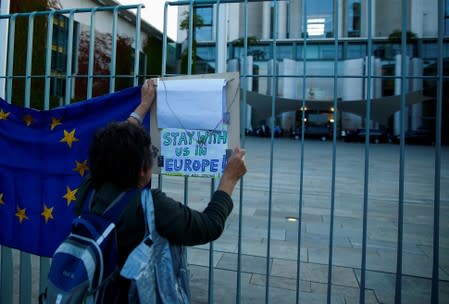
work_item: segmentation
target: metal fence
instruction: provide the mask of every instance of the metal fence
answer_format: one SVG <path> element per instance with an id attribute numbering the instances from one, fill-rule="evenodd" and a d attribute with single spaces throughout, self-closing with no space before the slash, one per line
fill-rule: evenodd
<path id="1" fill-rule="evenodd" d="M 9 24 L 6 75 L 1 75 L 2 80 L 6 80 L 6 90 L 5 99 L 10 102 L 13 98 L 13 83 L 17 80 L 25 80 L 25 93 L 23 103 L 23 107 L 30 107 L 32 87 L 32 81 L 36 79 L 44 80 L 44 99 L 39 107 L 45 110 L 50 109 L 50 88 L 51 80 L 58 76 L 52 70 L 52 50 L 55 43 L 53 28 L 54 22 L 60 16 L 66 16 L 68 21 L 65 74 L 61 77 L 65 80 L 64 104 L 70 104 L 73 96 L 72 90 L 74 78 L 87 79 L 86 96 L 91 99 L 93 90 L 93 83 L 96 78 L 109 78 L 109 92 L 113 92 L 115 88 L 115 80 L 121 76 L 116 74 L 115 69 L 117 58 L 117 38 L 118 14 L 125 10 L 135 10 L 137 18 L 135 26 L 134 49 L 140 50 L 141 38 L 140 26 L 141 22 L 140 16 L 142 5 L 122 5 L 124 6 L 69 9 L 0 15 L 0 21 L 7 20 Z M 37 295 L 46 288 L 50 260 L 49 258 L 33 256 L 29 254 L 1 246 L 1 276 L 0 303 L 27 303 L 37 302 Z M 112 14 L 111 32 L 112 36 L 111 61 L 108 74 L 99 74 L 94 69 L 95 52 L 96 16 L 101 12 L 108 12 Z M 77 48 L 73 44 L 74 22 L 76 14 L 90 14 L 90 37 L 88 49 L 88 70 L 86 75 L 79 75 L 72 71 L 73 60 L 72 52 Z M 45 55 L 45 71 L 43 75 L 37 75 L 32 71 L 33 61 L 33 42 L 35 20 L 40 17 L 47 20 Z M 21 47 L 26 49 L 25 75 L 14 74 L 14 56 L 15 52 L 14 41 L 16 34 L 16 22 L 20 17 L 28 20 L 27 45 Z M 134 61 L 134 75 L 120 75 L 132 79 L 134 85 L 138 85 L 139 59 L 139 52 L 135 52 Z M 18 279 L 18 285 L 14 286 Z"/>
<path id="2" fill-rule="evenodd" d="M 303 87 L 298 107 L 305 108 L 307 104 L 306 84 L 318 78 L 332 78 L 334 115 L 339 115 L 338 82 L 346 78 L 362 78 L 366 85 L 365 117 L 370 118 L 372 109 L 372 80 L 394 78 L 400 85 L 400 129 L 398 181 L 398 195 L 389 199 L 397 202 L 397 225 L 395 284 L 394 303 L 402 303 L 404 251 L 403 238 L 405 195 L 405 170 L 406 94 L 409 81 L 415 79 L 436 80 L 435 134 L 434 153 L 434 196 L 428 198 L 433 205 L 431 297 L 427 300 L 432 303 L 440 303 L 441 261 L 447 264 L 447 256 L 440 256 L 440 228 L 444 223 L 440 223 L 441 199 L 441 177 L 443 100 L 443 84 L 447 77 L 443 73 L 445 4 L 443 0 L 438 0 L 437 74 L 433 76 L 410 76 L 406 70 L 407 44 L 407 22 L 409 15 L 409 1 L 403 0 L 401 4 L 402 26 L 400 49 L 402 62 L 399 76 L 391 77 L 375 75 L 372 70 L 373 52 L 372 11 L 367 9 L 366 70 L 366 75 L 342 75 L 339 71 L 340 60 L 339 51 L 340 36 L 336 25 L 333 38 L 334 50 L 332 73 L 328 75 L 309 75 L 306 49 L 313 40 L 306 37 L 298 40 L 302 48 L 302 72 L 283 76 L 277 72 L 276 60 L 269 61 L 271 73 L 256 75 L 248 71 L 247 56 L 242 56 L 240 75 L 242 91 L 241 98 L 243 121 L 241 135 L 241 144 L 244 148 L 247 140 L 245 136 L 247 101 L 250 81 L 257 78 L 265 78 L 271 87 L 271 101 L 270 128 L 274 131 L 276 114 L 277 88 L 281 79 L 292 78 L 302 81 Z M 48 109 L 50 104 L 51 57 L 53 19 L 58 15 L 68 16 L 69 23 L 66 70 L 64 78 L 66 82 L 64 104 L 70 103 L 72 79 L 77 76 L 73 74 L 71 58 L 74 15 L 80 13 L 90 14 L 91 25 L 87 82 L 87 98 L 92 97 L 93 78 L 105 75 L 94 75 L 94 57 L 95 17 L 97 12 L 108 11 L 113 13 L 112 34 L 112 48 L 110 72 L 110 92 L 114 91 L 116 52 L 116 23 L 119 10 L 137 9 L 135 49 L 140 49 L 140 12 L 142 5 L 103 7 L 88 9 L 58 10 L 46 12 L 34 12 L 0 16 L 9 21 L 7 74 L 3 77 L 6 81 L 6 100 L 11 100 L 13 79 L 24 78 L 26 86 L 24 106 L 29 107 L 32 78 L 41 77 L 45 82 L 43 109 Z M 45 287 L 49 263 L 49 258 L 39 258 L 38 264 L 30 254 L 21 252 L 19 263 L 13 256 L 13 250 L 1 246 L 1 303 L 14 303 L 13 279 L 16 275 L 15 265 L 19 265 L 19 303 L 30 303 L 35 301 L 35 295 Z M 26 75 L 13 75 L 15 22 L 18 17 L 28 18 L 28 46 L 33 46 L 33 25 L 36 16 L 44 16 L 48 19 L 44 75 L 32 75 L 32 48 L 27 46 Z M 189 10 L 188 59 L 188 74 L 192 74 L 193 46 L 193 36 L 194 8 L 200 5 L 214 5 L 214 19 L 218 20 L 225 5 L 239 2 L 243 8 L 244 31 L 243 36 L 243 54 L 248 54 L 249 43 L 248 25 L 249 21 L 249 3 L 258 1 L 208 0 L 168 1 L 165 6 L 162 70 L 162 77 L 170 77 L 166 72 L 167 54 L 167 12 L 170 6 L 187 6 Z M 362 243 L 360 250 L 361 259 L 358 268 L 360 272 L 358 303 L 365 303 L 367 289 L 367 260 L 369 212 L 371 193 L 369 188 L 371 149 L 370 140 L 370 119 L 364 119 L 364 127 L 367 131 L 364 141 L 363 190 L 362 223 L 361 227 Z M 325 300 L 329 303 L 334 302 L 334 252 L 337 180 L 337 149 L 339 138 L 338 130 L 336 126 L 332 130 L 332 147 L 330 173 L 329 220 L 327 245 L 327 286 Z M 296 249 L 295 302 L 299 303 L 302 296 L 300 285 L 301 279 L 301 254 L 303 230 L 305 181 L 305 154 L 308 143 L 305 139 L 305 111 L 301 111 L 301 126 L 300 139 L 298 177 L 299 183 L 294 186 L 298 194 L 297 210 Z M 272 238 L 273 202 L 276 198 L 273 189 L 275 170 L 274 160 L 276 140 L 272 131 L 269 143 L 267 200 L 266 211 L 266 248 L 262 257 L 265 261 L 264 284 L 265 294 L 260 298 L 266 303 L 270 302 L 270 288 L 273 284 L 271 274 Z M 237 217 L 235 303 L 241 303 L 246 291 L 242 288 L 243 264 L 243 235 L 245 227 L 245 196 L 248 179 L 240 182 Z M 220 303 L 216 297 L 214 243 L 210 243 L 208 250 L 208 303 Z M 273 36 L 263 43 L 270 45 L 272 58 L 278 59 L 278 7 L 281 1 L 272 0 L 271 4 L 273 15 Z M 222 60 L 224 49 L 215 46 L 215 72 L 225 72 Z M 133 82 L 138 83 L 139 54 L 135 53 Z M 185 204 L 189 201 L 189 178 L 185 177 L 183 193 Z M 307 1 L 302 1 L 303 28 L 307 28 Z M 39 269 L 39 290 L 35 290 L 36 269 Z M 334 14 L 334 23 L 338 24 L 340 16 L 337 10 Z M 215 37 L 220 37 L 220 26 L 215 26 Z M 215 188 L 215 182 L 212 178 L 210 185 L 211 194 Z M 339 7 L 341 0 L 333 0 L 334 7 Z M 164 187 L 163 178 L 159 176 L 159 187 Z M 369 8 L 374 0 L 367 0 Z M 216 46 L 223 42 L 213 41 Z M 334 116 L 334 125 L 339 120 Z"/>

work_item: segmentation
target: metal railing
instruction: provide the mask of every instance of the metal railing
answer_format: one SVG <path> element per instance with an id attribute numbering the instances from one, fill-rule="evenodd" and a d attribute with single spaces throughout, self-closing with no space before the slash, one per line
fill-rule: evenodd
<path id="1" fill-rule="evenodd" d="M 249 81 L 255 78 L 268 78 L 271 82 L 271 91 L 272 103 L 271 114 L 269 118 L 271 130 L 275 128 L 275 104 L 277 100 L 277 86 L 280 78 L 293 78 L 302 79 L 303 85 L 301 107 L 306 108 L 306 84 L 308 79 L 327 78 L 333 79 L 333 106 L 337 116 L 340 103 L 338 96 L 338 81 L 347 78 L 362 78 L 366 84 L 366 113 L 363 125 L 366 130 L 364 154 L 362 241 L 360 269 L 361 273 L 359 285 L 359 303 L 365 303 L 366 289 L 368 213 L 370 197 L 369 184 L 370 160 L 370 119 L 372 111 L 372 79 L 399 79 L 401 91 L 400 118 L 400 135 L 399 180 L 396 261 L 394 303 L 402 303 L 403 249 L 405 163 L 406 95 L 408 91 L 407 84 L 411 79 L 428 79 L 437 80 L 435 143 L 435 181 L 434 190 L 433 257 L 431 295 L 430 303 L 439 303 L 439 268 L 440 204 L 441 154 L 443 87 L 443 80 L 448 79 L 443 73 L 444 1 L 438 0 L 438 41 L 437 76 L 409 75 L 406 68 L 407 52 L 407 35 L 410 10 L 408 0 L 401 0 L 401 70 L 399 76 L 383 76 L 375 75 L 372 70 L 373 52 L 373 0 L 366 0 L 367 36 L 366 34 L 367 54 L 365 61 L 366 74 L 362 76 L 358 75 L 340 75 L 339 70 L 340 61 L 338 51 L 340 35 L 338 31 L 339 27 L 340 9 L 333 9 L 334 33 L 334 66 L 332 75 L 307 75 L 307 56 L 306 51 L 310 39 L 306 36 L 296 40 L 303 44 L 303 73 L 282 75 L 276 71 L 276 60 L 271 60 L 271 74 L 257 75 L 249 73 L 247 63 L 248 57 L 244 55 L 238 59 L 242 62 L 240 72 L 242 92 L 242 109 L 246 120 L 247 93 Z M 243 7 L 243 54 L 248 54 L 249 43 L 248 26 L 249 17 L 248 4 L 254 1 L 224 0 L 182 0 L 165 3 L 162 76 L 170 76 L 165 73 L 167 40 L 166 32 L 167 26 L 167 12 L 169 7 L 188 7 L 189 25 L 187 37 L 188 41 L 188 69 L 187 74 L 191 74 L 192 56 L 193 19 L 194 8 L 206 5 L 213 5 L 216 12 L 214 24 L 219 31 L 218 10 L 230 3 L 240 3 Z M 334 125 L 332 137 L 332 173 L 330 207 L 330 218 L 328 247 L 329 248 L 326 302 L 331 304 L 333 297 L 333 253 L 336 181 L 337 127 L 338 118 L 334 115 Z M 304 130 L 305 111 L 302 111 L 301 145 L 300 152 L 298 219 L 298 225 L 296 285 L 296 303 L 300 302 L 301 265 L 300 260 L 302 239 L 301 222 L 303 215 L 304 169 L 304 148 L 306 144 Z M 268 213 L 267 220 L 265 286 L 265 304 L 270 300 L 270 265 L 272 217 L 274 132 L 271 132 L 269 168 L 268 204 L 266 208 Z M 242 269 L 241 265 L 242 247 L 244 184 L 243 179 L 240 188 L 238 237 L 236 295 L 235 302 L 240 304 L 242 296 Z M 271 43 L 272 58 L 277 58 L 278 29 L 278 5 L 284 1 L 269 0 L 260 2 L 271 2 L 273 34 L 270 39 L 264 39 L 263 44 Z M 209 303 L 214 303 L 214 293 L 213 256 L 210 254 L 209 269 Z M 307 28 L 307 1 L 301 1 L 303 28 Z M 241 144 L 245 146 L 245 134 L 244 130 L 246 123 L 242 123 Z M 338 8 L 346 1 L 332 0 L 333 7 Z M 215 67 L 220 55 L 218 47 L 215 47 Z M 213 39 L 214 45 L 219 45 L 219 41 Z M 209 250 L 213 252 L 213 245 Z"/>
<path id="2" fill-rule="evenodd" d="M 307 75 L 307 67 L 308 63 L 306 50 L 311 40 L 306 37 L 300 40 L 303 45 L 303 61 L 302 72 L 294 75 L 282 75 L 277 72 L 276 59 L 271 61 L 271 73 L 266 75 L 254 75 L 248 71 L 247 56 L 241 58 L 243 68 L 240 75 L 242 91 L 241 100 L 243 116 L 241 146 L 245 147 L 246 140 L 245 136 L 247 93 L 250 81 L 255 78 L 268 78 L 271 84 L 271 101 L 270 128 L 274 130 L 276 113 L 275 108 L 277 100 L 276 89 L 281 78 L 292 77 L 303 81 L 301 108 L 307 106 L 306 85 L 309 79 L 322 78 L 331 78 L 333 82 L 333 104 L 336 114 L 340 105 L 337 89 L 338 82 L 346 78 L 363 78 L 366 82 L 366 118 L 364 125 L 367 131 L 364 144 L 364 162 L 361 260 L 360 264 L 359 303 L 365 303 L 366 291 L 368 213 L 370 198 L 369 184 L 370 162 L 370 128 L 372 79 L 399 79 L 401 84 L 401 100 L 399 178 L 397 242 L 394 303 L 402 303 L 403 252 L 405 145 L 405 123 L 407 82 L 413 78 L 437 80 L 434 189 L 433 206 L 433 241 L 431 289 L 431 303 L 439 303 L 440 261 L 439 251 L 441 196 L 441 147 L 443 107 L 443 81 L 447 79 L 443 72 L 444 0 L 438 0 L 438 37 L 437 76 L 411 76 L 407 74 L 406 67 L 407 48 L 406 33 L 410 1 L 402 0 L 401 69 L 400 76 L 384 76 L 374 75 L 372 68 L 373 31 L 372 26 L 372 10 L 367 10 L 368 29 L 367 38 L 366 74 L 362 76 L 358 75 L 339 75 L 338 45 L 339 41 L 338 25 L 335 29 L 335 56 L 333 62 L 333 73 L 329 75 L 311 76 Z M 90 14 L 90 35 L 87 83 L 87 98 L 92 97 L 93 81 L 96 76 L 94 71 L 95 31 L 96 12 L 112 12 L 112 45 L 109 91 L 113 93 L 115 78 L 117 17 L 120 10 L 137 9 L 135 49 L 140 49 L 140 12 L 142 5 L 126 5 L 114 7 L 101 7 L 89 9 L 74 9 L 1 15 L 0 19 L 9 20 L 8 52 L 7 73 L 0 76 L 6 80 L 6 100 L 12 100 L 13 80 L 17 78 L 24 78 L 26 85 L 24 106 L 30 106 L 31 81 L 33 77 L 41 77 L 45 79 L 44 109 L 49 109 L 50 104 L 51 52 L 53 29 L 53 20 L 56 15 L 68 15 L 69 25 L 66 70 L 65 78 L 66 82 L 64 104 L 70 104 L 73 74 L 72 67 L 72 42 L 74 15 L 81 13 Z M 192 74 L 193 32 L 193 8 L 198 5 L 215 5 L 215 19 L 219 18 L 219 10 L 229 3 L 239 3 L 243 6 L 244 34 L 243 44 L 244 54 L 248 53 L 249 3 L 258 1 L 220 0 L 185 0 L 181 1 L 166 2 L 164 14 L 162 77 L 171 76 L 166 73 L 167 57 L 167 11 L 170 6 L 189 6 L 188 74 Z M 332 137 L 330 219 L 328 245 L 327 280 L 326 301 L 330 304 L 333 300 L 333 252 L 336 184 L 337 144 L 337 128 L 334 126 Z M 297 189 L 299 195 L 298 208 L 296 275 L 296 303 L 300 303 L 301 262 L 302 226 L 304 195 L 305 137 L 304 128 L 305 112 L 301 111 L 301 136 L 299 178 Z M 270 140 L 267 220 L 265 279 L 265 304 L 270 302 L 270 262 L 272 246 L 273 185 L 274 155 L 275 139 L 272 131 Z M 32 75 L 33 24 L 37 16 L 47 16 L 47 31 L 44 75 Z M 28 18 L 28 40 L 25 75 L 14 75 L 14 48 L 15 24 L 18 17 Z M 13 281 L 15 277 L 13 251 L 9 248 L 1 246 L 1 280 L 0 303 L 14 303 Z M 244 205 L 246 180 L 242 179 L 240 185 L 238 219 L 236 283 L 236 303 L 240 303 L 245 292 L 242 288 L 242 244 L 244 224 Z M 33 303 L 32 286 L 33 271 L 31 254 L 20 252 L 19 303 Z M 208 286 L 208 303 L 220 302 L 214 297 L 214 243 L 209 248 Z M 273 8 L 273 36 L 270 40 L 273 58 L 276 58 L 278 35 L 277 23 L 279 1 L 267 0 Z M 39 293 L 46 286 L 49 258 L 39 257 Z M 133 81 L 136 86 L 138 80 L 139 52 L 135 52 Z M 187 205 L 189 197 L 189 178 L 184 177 L 184 201 Z M 303 27 L 307 29 L 307 1 L 302 1 Z M 221 55 L 216 47 L 216 66 Z M 211 194 L 215 188 L 215 180 L 211 179 Z M 340 17 L 337 11 L 334 21 L 337 25 Z M 159 187 L 163 186 L 162 175 L 158 179 Z M 342 1 L 334 0 L 335 7 L 339 7 Z M 374 0 L 367 0 L 368 7 L 372 7 Z M 216 38 L 221 29 L 216 25 Z M 334 124 L 339 120 L 335 117 Z"/>
<path id="3" fill-rule="evenodd" d="M 115 80 L 119 75 L 115 74 L 117 47 L 117 30 L 118 22 L 117 18 L 120 11 L 129 10 L 136 10 L 135 38 L 134 36 L 135 50 L 141 50 L 140 13 L 143 5 L 128 5 L 88 8 L 67 9 L 19 13 L 8 15 L 0 15 L 0 20 L 7 20 L 9 24 L 6 75 L 0 75 L 1 78 L 6 79 L 6 90 L 5 99 L 10 102 L 13 97 L 13 80 L 18 79 L 25 79 L 25 95 L 23 106 L 29 108 L 32 89 L 32 79 L 38 78 L 45 79 L 43 109 L 47 111 L 50 107 L 50 82 L 52 75 L 52 62 L 53 28 L 55 17 L 60 16 L 68 16 L 68 29 L 65 80 L 65 89 L 64 104 L 71 104 L 73 79 L 77 77 L 87 78 L 87 99 L 92 97 L 94 77 L 107 77 L 110 81 L 109 92 L 113 92 L 115 88 Z M 32 262 L 36 257 L 24 252 L 20 252 L 19 273 L 16 273 L 14 266 L 17 262 L 16 251 L 1 245 L 1 276 L 0 303 L 17 303 L 34 303 L 38 300 L 36 293 L 42 292 L 47 285 L 47 281 L 50 259 L 45 257 L 38 257 L 39 263 Z M 110 71 L 109 75 L 99 75 L 94 71 L 95 33 L 95 24 L 97 12 L 109 12 L 113 15 L 111 28 L 112 40 Z M 90 35 L 88 69 L 87 75 L 75 75 L 72 70 L 74 24 L 75 14 L 90 14 Z M 35 19 L 40 16 L 47 19 L 47 25 L 45 61 L 45 75 L 36 75 L 32 73 L 33 59 L 33 38 Z M 26 55 L 26 70 L 24 75 L 14 75 L 14 57 L 15 53 L 14 40 L 16 33 L 16 22 L 17 18 L 28 18 L 28 24 Z M 134 85 L 138 85 L 138 77 L 139 51 L 135 51 L 134 60 L 134 73 L 132 77 Z M 19 275 L 18 298 L 14 295 L 14 283 Z M 39 287 L 36 291 L 33 282 L 38 275 Z M 38 268 L 39 274 L 35 273 Z"/>

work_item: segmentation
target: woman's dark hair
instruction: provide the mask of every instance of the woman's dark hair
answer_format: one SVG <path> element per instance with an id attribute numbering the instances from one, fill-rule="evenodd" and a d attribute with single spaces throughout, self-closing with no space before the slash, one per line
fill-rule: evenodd
<path id="1" fill-rule="evenodd" d="M 151 138 L 141 126 L 126 122 L 113 122 L 106 127 L 97 131 L 93 138 L 89 151 L 89 163 L 90 173 L 95 187 L 97 188 L 107 182 L 111 183 L 123 189 L 133 188 L 137 186 L 140 169 L 148 169 L 152 167 Z"/>

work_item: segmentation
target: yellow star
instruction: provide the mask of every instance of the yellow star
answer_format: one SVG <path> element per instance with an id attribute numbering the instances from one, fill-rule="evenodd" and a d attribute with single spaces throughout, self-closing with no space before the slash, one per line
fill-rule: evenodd
<path id="1" fill-rule="evenodd" d="M 87 171 L 89 169 L 87 165 L 87 160 L 85 160 L 81 163 L 77 161 L 76 162 L 76 168 L 72 170 L 74 171 L 78 171 L 81 176 L 84 176 L 86 170 Z"/>
<path id="2" fill-rule="evenodd" d="M 31 115 L 27 114 L 28 115 L 24 115 L 23 118 L 22 118 L 26 126 L 30 126 L 31 125 L 33 121 L 33 117 Z"/>
<path id="3" fill-rule="evenodd" d="M 44 204 L 44 208 L 42 213 L 41 214 L 45 219 L 45 223 L 47 224 L 49 219 L 54 219 L 53 215 L 52 214 L 54 207 L 48 208 L 46 204 Z"/>
<path id="4" fill-rule="evenodd" d="M 5 194 L 1 193 L 0 194 L 0 205 L 4 205 L 3 196 Z"/>
<path id="5" fill-rule="evenodd" d="M 54 130 L 55 127 L 61 124 L 61 120 L 54 117 L 52 117 L 51 120 L 52 120 L 50 128 L 52 130 Z"/>
<path id="6" fill-rule="evenodd" d="M 18 205 L 17 207 L 17 211 L 15 215 L 19 218 L 20 225 L 24 219 L 29 219 L 26 214 L 26 208 L 20 209 Z"/>
<path id="7" fill-rule="evenodd" d="M 10 114 L 10 112 L 4 112 L 3 109 L 0 109 L 0 120 L 6 120 Z"/>
<path id="8" fill-rule="evenodd" d="M 78 190 L 78 189 L 71 190 L 70 187 L 67 186 L 66 189 L 67 192 L 66 193 L 63 197 L 64 198 L 67 200 L 67 206 L 70 206 L 71 202 L 75 200 L 76 200 L 76 196 L 75 196 Z"/>
<path id="9" fill-rule="evenodd" d="M 68 145 L 70 149 L 71 147 L 73 142 L 77 142 L 79 140 L 75 137 L 75 133 L 76 129 L 74 129 L 70 132 L 66 132 L 68 131 L 64 130 L 64 137 L 59 141 L 62 142 L 66 142 Z"/>

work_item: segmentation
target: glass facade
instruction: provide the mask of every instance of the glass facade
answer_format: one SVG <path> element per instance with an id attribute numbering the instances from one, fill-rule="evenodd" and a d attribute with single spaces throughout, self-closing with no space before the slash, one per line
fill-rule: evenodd
<path id="1" fill-rule="evenodd" d="M 195 14 L 199 17 L 201 17 L 203 23 L 201 27 L 197 27 L 195 30 L 195 37 L 197 41 L 209 41 L 213 39 L 212 28 L 213 30 L 213 7 L 211 6 L 203 6 L 199 7 L 195 7 Z"/>
<path id="2" fill-rule="evenodd" d="M 345 9 L 346 10 L 345 17 L 345 35 L 348 37 L 360 37 L 361 19 L 361 5 L 360 0 L 346 0 L 346 4 Z"/>
<path id="3" fill-rule="evenodd" d="M 326 38 L 333 37 L 333 0 L 324 0 L 320 1 L 310 0 L 304 0 L 307 1 L 307 10 L 306 15 L 307 21 L 307 30 L 302 32 L 306 32 L 308 37 L 317 38 Z"/>

